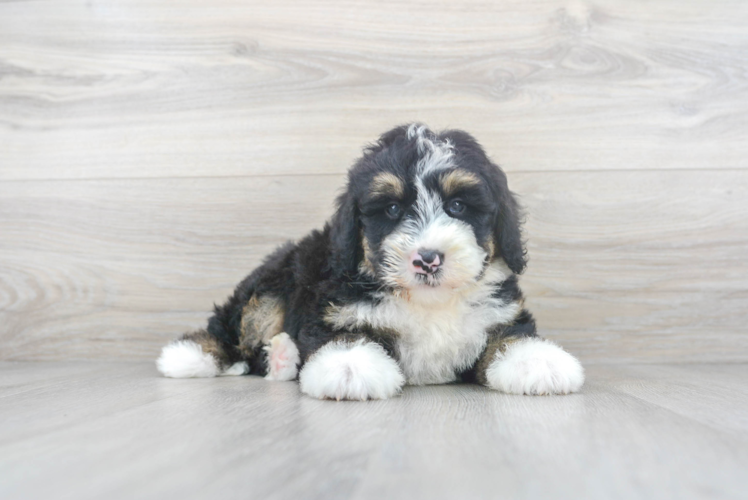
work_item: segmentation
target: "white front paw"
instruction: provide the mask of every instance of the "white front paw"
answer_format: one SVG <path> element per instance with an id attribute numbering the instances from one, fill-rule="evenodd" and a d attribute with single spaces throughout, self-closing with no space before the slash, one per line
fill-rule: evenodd
<path id="1" fill-rule="evenodd" d="M 579 391 L 584 382 L 584 370 L 577 359 L 552 342 L 537 338 L 529 338 L 510 343 L 505 353 L 497 352 L 496 356 L 486 372 L 489 387 L 504 392 L 512 394 L 544 395 L 551 394 L 566 394 Z"/>
<path id="2" fill-rule="evenodd" d="M 397 394 L 403 386 L 405 379 L 398 365 L 379 344 L 359 340 L 355 342 L 332 342 L 323 346 L 306 362 L 299 376 L 301 391 L 313 397 L 321 399 L 352 400 L 385 399 Z"/>

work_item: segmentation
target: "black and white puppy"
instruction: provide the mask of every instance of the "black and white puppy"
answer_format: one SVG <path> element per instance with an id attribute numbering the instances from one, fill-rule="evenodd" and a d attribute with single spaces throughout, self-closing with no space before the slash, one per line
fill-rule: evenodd
<path id="1" fill-rule="evenodd" d="M 517 276 L 527 265 L 521 234 L 519 208 L 507 185 L 506 176 L 488 157 L 472 136 L 456 129 L 437 134 L 420 124 L 397 127 L 381 136 L 350 169 L 346 191 L 337 199 L 337 212 L 321 232 L 316 230 L 297 243 L 288 243 L 269 256 L 263 264 L 242 281 L 225 304 L 216 307 L 206 329 L 190 333 L 164 347 L 156 366 L 166 377 L 204 377 L 251 374 L 263 375 L 269 380 L 300 380 L 301 391 L 315 398 L 367 400 L 394 397 L 404 385 L 438 384 L 459 380 L 477 383 L 512 394 L 564 394 L 580 390 L 585 374 L 578 360 L 553 343 L 537 336 L 533 317 L 524 307 Z"/>

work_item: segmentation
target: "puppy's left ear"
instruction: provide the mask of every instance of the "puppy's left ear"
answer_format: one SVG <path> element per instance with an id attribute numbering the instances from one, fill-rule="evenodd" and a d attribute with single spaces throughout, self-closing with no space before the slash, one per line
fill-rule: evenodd
<path id="1" fill-rule="evenodd" d="M 349 189 L 336 199 L 337 210 L 330 223 L 330 239 L 332 254 L 332 270 L 334 275 L 339 276 L 356 274 L 360 260 L 362 251 L 359 241 L 360 233 L 358 210 L 354 199 Z"/>
<path id="2" fill-rule="evenodd" d="M 496 251 L 504 260 L 509 268 L 516 274 L 521 274 L 527 265 L 526 252 L 522 238 L 521 227 L 523 215 L 520 207 L 514 196 L 509 190 L 505 174 L 498 167 L 494 165 L 496 176 L 497 198 L 499 202 L 499 208 L 494 226 L 494 234 Z"/>

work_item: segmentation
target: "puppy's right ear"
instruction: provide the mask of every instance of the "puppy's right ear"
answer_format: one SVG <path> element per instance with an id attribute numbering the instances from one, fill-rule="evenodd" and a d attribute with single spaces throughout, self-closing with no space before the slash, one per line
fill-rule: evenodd
<path id="1" fill-rule="evenodd" d="M 352 276 L 357 272 L 362 252 L 361 246 L 359 242 L 360 233 L 358 209 L 349 185 L 347 191 L 339 196 L 336 201 L 337 210 L 330 223 L 331 264 L 333 275 L 340 276 L 347 274 Z"/>

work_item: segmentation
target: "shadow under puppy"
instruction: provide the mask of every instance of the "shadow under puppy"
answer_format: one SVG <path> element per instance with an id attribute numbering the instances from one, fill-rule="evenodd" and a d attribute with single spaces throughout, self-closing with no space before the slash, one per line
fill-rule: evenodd
<path id="1" fill-rule="evenodd" d="M 525 309 L 517 277 L 527 265 L 521 234 L 519 208 L 507 185 L 506 176 L 488 157 L 472 136 L 456 129 L 436 134 L 421 124 L 397 127 L 381 136 L 350 169 L 346 191 L 337 199 L 337 212 L 321 232 L 316 230 L 297 243 L 287 243 L 268 257 L 263 264 L 242 281 L 225 304 L 216 307 L 206 329 L 190 333 L 164 347 L 156 366 L 166 377 L 204 377 L 251 374 L 264 375 L 269 380 L 300 380 L 301 391 L 313 397 L 337 399 L 381 399 L 396 395 L 405 384 L 437 384 L 459 380 L 476 382 L 503 392 L 518 394 L 566 394 L 581 389 L 585 373 L 577 360 L 555 344 L 537 336 L 533 316 Z"/>

